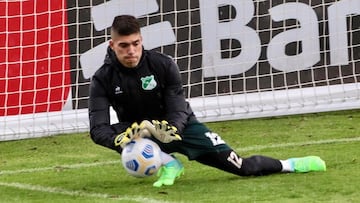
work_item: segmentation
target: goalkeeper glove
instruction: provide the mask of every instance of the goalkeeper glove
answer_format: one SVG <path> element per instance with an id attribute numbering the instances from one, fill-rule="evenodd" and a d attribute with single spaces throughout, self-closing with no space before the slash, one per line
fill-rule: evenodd
<path id="1" fill-rule="evenodd" d="M 141 129 L 137 122 L 135 122 L 123 132 L 121 134 L 117 135 L 114 141 L 115 145 L 116 146 L 120 146 L 123 148 L 130 142 L 134 139 L 141 136 Z"/>
<path id="2" fill-rule="evenodd" d="M 179 134 L 177 134 L 177 129 L 176 127 L 169 124 L 168 123 L 167 121 L 163 120 L 164 121 L 153 120 L 152 123 L 146 120 L 145 120 L 141 122 L 140 127 L 142 129 L 147 129 L 155 138 L 164 143 L 169 143 L 175 140 L 181 140 L 181 138 Z"/>

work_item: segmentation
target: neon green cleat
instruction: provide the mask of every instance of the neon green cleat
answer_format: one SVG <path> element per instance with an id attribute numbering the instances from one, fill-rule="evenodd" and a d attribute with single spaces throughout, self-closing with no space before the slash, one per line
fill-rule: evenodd
<path id="1" fill-rule="evenodd" d="M 294 158 L 289 159 L 293 167 L 294 172 L 298 173 L 302 173 L 314 171 L 326 171 L 326 165 L 325 163 L 320 157 L 316 156 L 306 156 L 308 157 Z"/>
<path id="2" fill-rule="evenodd" d="M 172 161 L 165 165 L 160 168 L 157 174 L 157 176 L 161 176 L 160 177 L 153 185 L 155 187 L 160 187 L 163 185 L 173 185 L 176 178 L 180 177 L 183 173 L 184 175 L 184 168 L 180 162 L 176 159 L 173 161 Z"/>

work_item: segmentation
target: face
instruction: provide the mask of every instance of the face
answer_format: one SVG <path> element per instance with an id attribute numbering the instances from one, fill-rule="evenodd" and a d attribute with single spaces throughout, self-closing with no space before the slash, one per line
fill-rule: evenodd
<path id="1" fill-rule="evenodd" d="M 142 38 L 140 33 L 137 33 L 129 35 L 123 36 L 125 35 L 112 34 L 112 38 L 110 41 L 110 48 L 114 51 L 119 62 L 124 66 L 128 68 L 133 68 L 137 66 L 140 60 L 142 53 Z"/>

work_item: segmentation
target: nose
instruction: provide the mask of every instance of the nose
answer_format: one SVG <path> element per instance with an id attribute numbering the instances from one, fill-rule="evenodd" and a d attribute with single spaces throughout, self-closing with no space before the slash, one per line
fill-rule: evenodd
<path id="1" fill-rule="evenodd" d="M 128 54 L 134 54 L 136 50 L 136 47 L 134 45 L 130 45 L 128 49 Z"/>

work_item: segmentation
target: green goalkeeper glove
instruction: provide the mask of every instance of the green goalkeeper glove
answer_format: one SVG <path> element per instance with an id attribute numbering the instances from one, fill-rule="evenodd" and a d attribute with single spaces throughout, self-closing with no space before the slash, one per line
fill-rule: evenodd
<path id="1" fill-rule="evenodd" d="M 115 145 L 116 146 L 120 146 L 123 148 L 130 142 L 134 139 L 141 136 L 141 132 L 142 130 L 138 124 L 139 123 L 135 122 L 123 132 L 121 134 L 117 135 L 114 141 Z"/>
<path id="2" fill-rule="evenodd" d="M 148 130 L 149 133 L 155 137 L 155 138 L 164 143 L 168 143 L 176 140 L 180 140 L 182 139 L 180 135 L 178 134 L 177 133 L 177 129 L 176 127 L 169 124 L 168 123 L 167 121 L 163 120 L 164 121 L 153 120 L 152 123 L 149 121 L 145 120 L 140 123 L 140 128 Z M 145 136 L 149 136 L 149 135 L 145 130 L 144 134 Z"/>

